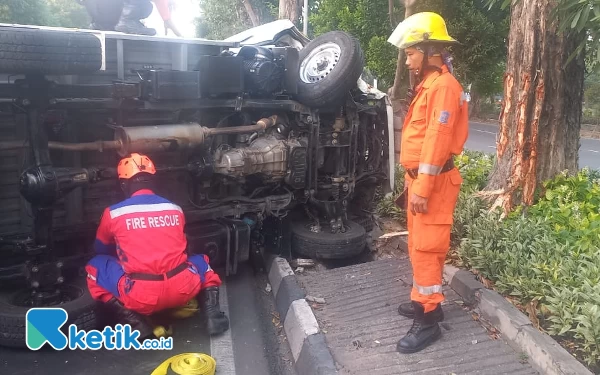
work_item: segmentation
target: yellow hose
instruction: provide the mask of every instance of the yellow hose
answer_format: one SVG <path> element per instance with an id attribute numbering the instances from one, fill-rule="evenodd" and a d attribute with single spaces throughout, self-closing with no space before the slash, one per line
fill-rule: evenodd
<path id="1" fill-rule="evenodd" d="M 216 361 L 211 356 L 201 353 L 184 353 L 172 357 L 166 360 L 151 373 L 151 375 L 166 375 L 170 374 L 183 375 L 215 375 L 216 369 Z"/>
<path id="2" fill-rule="evenodd" d="M 172 309 L 170 312 L 171 317 L 178 319 L 185 319 L 194 316 L 199 310 L 198 301 L 194 298 L 193 298 L 185 304 L 185 305 L 175 309 Z"/>

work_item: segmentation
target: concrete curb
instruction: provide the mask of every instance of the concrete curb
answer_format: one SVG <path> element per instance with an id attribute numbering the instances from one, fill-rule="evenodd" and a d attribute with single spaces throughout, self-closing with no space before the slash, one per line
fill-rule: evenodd
<path id="1" fill-rule="evenodd" d="M 476 280 L 474 275 L 469 272 L 447 264 L 444 269 L 444 277 L 447 281 L 449 286 L 461 296 L 466 304 L 477 307 L 482 317 L 492 323 L 503 335 L 505 339 L 513 349 L 524 353 L 528 356 L 530 361 L 542 374 L 557 375 L 592 375 L 594 374 L 578 361 L 564 348 L 548 335 L 538 330 L 526 316 L 497 292 L 487 289 L 483 284 Z"/>
<path id="2" fill-rule="evenodd" d="M 300 375 L 323 375 L 338 374 L 333 357 L 326 343 L 324 335 L 321 331 L 313 311 L 305 299 L 306 295 L 303 289 L 298 285 L 296 277 L 288 262 L 282 257 L 268 256 L 264 259 L 266 270 L 276 304 L 276 308 L 280 316 L 280 320 L 283 324 L 285 333 L 291 349 L 296 372 Z"/>
<path id="3" fill-rule="evenodd" d="M 504 336 L 509 345 L 515 350 L 526 354 L 535 368 L 543 374 L 556 375 L 595 375 L 548 335 L 535 328 L 529 318 L 519 311 L 516 307 L 495 291 L 488 289 L 469 272 L 450 265 L 444 265 L 444 278 L 448 284 L 463 300 L 469 306 L 478 308 L 482 317 L 493 324 Z M 408 242 L 401 238 L 399 247 L 408 254 Z"/>

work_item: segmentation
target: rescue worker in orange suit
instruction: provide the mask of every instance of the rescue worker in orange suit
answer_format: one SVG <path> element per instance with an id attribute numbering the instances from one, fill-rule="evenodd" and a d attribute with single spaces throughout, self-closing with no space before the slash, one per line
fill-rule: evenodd
<path id="1" fill-rule="evenodd" d="M 444 318 L 441 304 L 444 300 L 442 289 L 442 277 L 446 256 L 450 246 L 450 237 L 454 211 L 463 179 L 453 161 L 453 156 L 461 153 L 468 135 L 468 104 L 462 87 L 452 73 L 451 59 L 446 47 L 459 43 L 448 34 L 446 23 L 440 15 L 428 11 L 410 16 L 400 23 L 387 41 L 405 51 L 407 68 L 418 77 L 412 100 L 407 112 L 402 133 L 400 163 L 406 170 L 404 191 L 401 200 L 407 211 L 409 256 L 413 272 L 413 283 L 411 293 L 411 302 L 400 305 L 398 310 L 401 315 L 414 319 L 412 327 L 397 345 L 397 351 L 404 353 L 413 353 L 423 349 L 438 339 L 441 334 L 439 323 Z"/>
<path id="2" fill-rule="evenodd" d="M 219 298 L 220 277 L 211 269 L 207 255 L 190 255 L 186 254 L 187 242 L 184 231 L 185 217 L 179 206 L 154 193 L 156 168 L 147 156 L 134 153 L 120 161 L 117 170 L 121 188 L 128 199 L 104 209 L 94 245 L 97 255 L 90 260 L 86 266 L 88 287 L 93 298 L 104 303 L 119 321 L 141 331 L 141 338 L 151 335 L 153 330 L 145 317 L 164 310 L 183 306 L 193 298 L 197 298 L 203 314 L 207 330 L 213 336 L 229 329 L 229 320 L 220 309 Z"/>

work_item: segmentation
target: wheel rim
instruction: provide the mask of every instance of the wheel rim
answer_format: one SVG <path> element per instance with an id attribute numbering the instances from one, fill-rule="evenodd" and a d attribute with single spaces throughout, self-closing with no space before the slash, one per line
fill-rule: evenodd
<path id="1" fill-rule="evenodd" d="M 81 288 L 70 285 L 62 285 L 59 290 L 52 291 L 38 292 L 43 294 L 38 294 L 37 297 L 33 294 L 31 289 L 25 289 L 18 292 L 10 299 L 10 303 L 15 306 L 22 307 L 44 307 L 57 306 L 77 299 L 83 296 L 83 291 Z"/>
<path id="2" fill-rule="evenodd" d="M 322 80 L 331 73 L 339 61 L 341 53 L 341 49 L 338 44 L 329 42 L 331 43 L 326 43 L 312 50 L 308 56 L 303 60 L 300 66 L 300 79 L 305 83 L 311 84 L 316 83 Z"/>

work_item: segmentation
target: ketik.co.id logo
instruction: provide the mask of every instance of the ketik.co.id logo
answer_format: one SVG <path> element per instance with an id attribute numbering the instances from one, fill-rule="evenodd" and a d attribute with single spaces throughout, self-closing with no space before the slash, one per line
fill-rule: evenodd
<path id="1" fill-rule="evenodd" d="M 116 330 L 108 326 L 101 332 L 97 330 L 92 330 L 88 332 L 80 330 L 73 324 L 69 325 L 68 337 L 60 330 L 69 318 L 67 312 L 61 308 L 31 308 L 26 315 L 26 346 L 32 350 L 39 350 L 47 343 L 56 350 L 63 350 L 68 347 L 72 350 L 79 349 L 86 349 L 97 350 L 103 348 L 110 350 L 171 350 L 173 346 L 172 338 L 146 339 L 142 344 L 138 340 L 141 332 L 131 329 L 130 325 L 116 325 Z"/>

